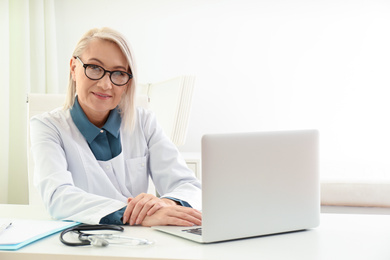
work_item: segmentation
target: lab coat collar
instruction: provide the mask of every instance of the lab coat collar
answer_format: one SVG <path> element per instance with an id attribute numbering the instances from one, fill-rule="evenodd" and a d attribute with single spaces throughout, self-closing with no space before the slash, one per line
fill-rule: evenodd
<path id="1" fill-rule="evenodd" d="M 75 124 L 80 131 L 86 139 L 89 144 L 93 142 L 93 141 L 100 133 L 101 129 L 97 127 L 89 121 L 87 117 L 81 107 L 78 101 L 78 97 L 76 96 L 74 104 L 70 111 L 71 116 Z M 105 124 L 102 128 L 107 131 L 116 138 L 118 138 L 120 132 L 121 118 L 118 108 L 114 108 L 116 109 L 111 110 L 108 118 Z"/>

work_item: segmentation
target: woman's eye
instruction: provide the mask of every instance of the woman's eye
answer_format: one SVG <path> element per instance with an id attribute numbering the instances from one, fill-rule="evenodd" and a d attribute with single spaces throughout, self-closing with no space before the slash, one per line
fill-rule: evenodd
<path id="1" fill-rule="evenodd" d="M 96 71 L 101 71 L 102 70 L 100 66 L 94 65 L 89 65 L 89 69 Z"/>
<path id="2" fill-rule="evenodd" d="M 119 71 L 115 71 L 113 72 L 114 76 L 119 77 L 123 77 L 127 75 L 126 73 Z"/>

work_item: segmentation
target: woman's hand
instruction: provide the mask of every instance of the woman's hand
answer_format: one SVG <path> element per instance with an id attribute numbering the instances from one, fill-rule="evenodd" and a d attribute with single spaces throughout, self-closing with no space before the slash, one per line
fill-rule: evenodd
<path id="1" fill-rule="evenodd" d="M 123 215 L 123 222 L 125 225 L 128 221 L 130 225 L 141 224 L 145 218 L 145 217 L 153 215 L 155 212 L 164 207 L 175 205 L 177 204 L 173 201 L 168 199 L 161 199 L 151 194 L 142 193 L 134 198 L 128 198 L 128 204 L 126 209 Z"/>
<path id="2" fill-rule="evenodd" d="M 175 205 L 176 206 L 172 206 L 164 207 L 160 209 L 152 215 L 146 216 L 141 224 L 148 227 L 153 226 L 165 225 L 186 226 L 193 226 L 202 224 L 202 216 L 201 212 L 197 210 L 192 208 Z"/>

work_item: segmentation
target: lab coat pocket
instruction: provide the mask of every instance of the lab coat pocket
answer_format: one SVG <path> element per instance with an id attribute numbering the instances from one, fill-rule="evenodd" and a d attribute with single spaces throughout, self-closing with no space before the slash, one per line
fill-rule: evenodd
<path id="1" fill-rule="evenodd" d="M 141 193 L 146 193 L 148 188 L 148 183 L 147 162 L 147 158 L 146 156 L 144 157 L 134 158 L 126 160 L 126 167 L 129 174 L 130 184 L 131 193 L 134 197 Z"/>

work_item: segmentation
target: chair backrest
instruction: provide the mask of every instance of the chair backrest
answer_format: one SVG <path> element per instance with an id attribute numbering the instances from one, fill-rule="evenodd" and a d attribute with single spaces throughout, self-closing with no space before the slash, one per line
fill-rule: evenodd
<path id="1" fill-rule="evenodd" d="M 36 94 L 30 93 L 27 97 L 27 106 L 28 110 L 27 115 L 28 115 L 27 122 L 27 139 L 28 141 L 27 145 L 28 167 L 28 176 L 29 198 L 29 204 L 37 206 L 43 206 L 42 200 L 38 192 L 33 184 L 34 168 L 34 162 L 32 157 L 31 148 L 30 138 L 29 123 L 30 119 L 34 116 L 45 112 L 50 111 L 58 107 L 62 107 L 65 102 L 65 94 Z M 145 95 L 140 95 L 136 97 L 136 106 L 143 107 L 148 109 L 149 107 L 148 97 Z M 151 181 L 150 182 L 148 193 L 155 193 L 155 188 Z"/>
<path id="2" fill-rule="evenodd" d="M 137 93 L 138 93 L 148 96 L 149 107 L 155 114 L 158 121 L 164 130 L 165 134 L 167 134 L 175 145 L 179 146 L 185 143 L 191 109 L 193 92 L 195 84 L 195 76 L 191 75 L 184 75 L 159 82 L 144 84 L 139 84 L 137 87 Z"/>

